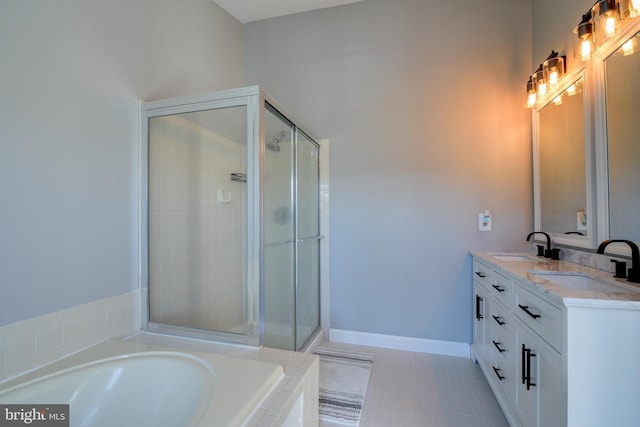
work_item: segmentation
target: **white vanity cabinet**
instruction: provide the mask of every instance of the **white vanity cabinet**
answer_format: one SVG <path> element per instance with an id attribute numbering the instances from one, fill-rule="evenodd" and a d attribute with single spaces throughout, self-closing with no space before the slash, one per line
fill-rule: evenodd
<path id="1" fill-rule="evenodd" d="M 516 404 L 516 382 L 517 378 L 516 363 L 517 350 L 516 343 L 516 323 L 511 308 L 514 300 L 513 283 L 495 271 L 485 264 L 474 261 L 474 299 L 475 303 L 474 324 L 474 341 L 472 345 L 473 356 L 481 366 L 499 400 L 503 399 L 511 405 Z"/>
<path id="2" fill-rule="evenodd" d="M 548 427 L 565 425 L 562 407 L 562 368 L 561 357 L 557 347 L 561 344 L 561 309 L 522 288 L 516 281 L 507 278 L 476 258 L 473 265 L 474 275 L 474 298 L 482 298 L 476 304 L 481 311 L 482 319 L 474 318 L 474 323 L 481 332 L 474 335 L 473 353 L 512 426 L 533 426 Z"/>
<path id="3" fill-rule="evenodd" d="M 503 261 L 486 253 L 474 253 L 473 267 L 474 327 L 474 341 L 471 346 L 472 356 L 478 362 L 511 427 L 562 427 L 640 426 L 640 290 L 621 294 L 567 289 L 532 276 L 532 271 L 542 270 L 553 273 L 599 275 L 606 280 L 609 274 L 567 262 L 539 260 L 534 257 L 529 261 Z"/>

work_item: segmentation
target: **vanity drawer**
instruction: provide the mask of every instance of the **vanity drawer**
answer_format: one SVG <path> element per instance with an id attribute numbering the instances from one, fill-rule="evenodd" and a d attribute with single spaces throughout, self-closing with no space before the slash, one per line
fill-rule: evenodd
<path id="1" fill-rule="evenodd" d="M 491 268 L 478 261 L 474 259 L 473 266 L 474 280 L 481 284 L 488 289 L 492 280 L 494 273 Z"/>
<path id="2" fill-rule="evenodd" d="M 487 375 L 492 377 L 498 385 L 501 390 L 504 397 L 510 401 L 513 401 L 515 396 L 516 383 L 515 370 L 515 364 L 510 363 L 510 359 L 506 359 L 492 354 L 488 361 L 490 370 L 491 370 Z"/>
<path id="3" fill-rule="evenodd" d="M 561 353 L 562 339 L 562 313 L 560 309 L 519 286 L 515 286 L 515 304 L 514 313 L 522 322 L 528 326 L 557 351 Z"/>
<path id="4" fill-rule="evenodd" d="M 501 274 L 494 273 L 491 278 L 488 288 L 493 296 L 499 301 L 503 303 L 507 307 L 512 307 L 514 299 L 513 293 L 513 288 L 514 286 L 512 281 L 500 275 Z"/>
<path id="5" fill-rule="evenodd" d="M 495 351 L 495 354 L 504 359 L 508 359 L 513 356 L 515 345 L 516 337 L 515 326 L 511 316 L 504 311 L 504 309 L 494 304 L 491 308 L 490 316 L 488 320 L 490 325 L 489 332 L 489 339 L 487 344 Z"/>

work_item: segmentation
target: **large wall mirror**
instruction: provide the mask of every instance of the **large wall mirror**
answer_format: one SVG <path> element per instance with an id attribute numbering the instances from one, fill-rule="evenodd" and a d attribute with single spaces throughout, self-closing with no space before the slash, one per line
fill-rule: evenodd
<path id="1" fill-rule="evenodd" d="M 604 75 L 606 107 L 606 145 L 608 180 L 608 233 L 610 239 L 625 239 L 640 242 L 640 75 L 640 33 L 636 33 L 619 44 L 613 53 L 604 59 Z"/>
<path id="2" fill-rule="evenodd" d="M 589 173 L 592 157 L 590 127 L 585 101 L 584 68 L 573 73 L 565 79 L 565 83 L 547 97 L 547 101 L 534 111 L 534 178 L 535 220 L 536 230 L 550 233 L 555 243 L 584 247 L 594 247 L 594 229 L 592 217 L 593 203 L 591 179 L 593 175 Z"/>

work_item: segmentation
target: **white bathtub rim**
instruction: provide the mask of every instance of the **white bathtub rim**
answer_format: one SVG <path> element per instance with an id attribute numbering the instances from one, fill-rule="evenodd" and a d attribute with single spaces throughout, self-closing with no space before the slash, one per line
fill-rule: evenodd
<path id="1" fill-rule="evenodd" d="M 11 379 L 15 384 L 5 389 L 0 389 L 0 401 L 3 401 L 1 397 L 9 395 L 14 392 L 41 382 L 50 380 L 87 369 L 94 366 L 105 365 L 122 360 L 123 361 L 134 359 L 139 359 L 165 357 L 181 359 L 187 359 L 194 362 L 210 376 L 210 381 L 206 383 L 205 394 L 199 403 L 194 415 L 192 417 L 189 426 L 198 426 L 208 409 L 213 397 L 216 379 L 216 375 L 211 365 L 201 358 L 193 354 L 179 351 L 159 350 L 151 350 L 149 351 L 139 351 L 111 356 L 101 358 L 60 369 L 20 382 L 20 378 L 27 375 L 22 375 Z M 37 404 L 43 402 L 28 402 Z"/>

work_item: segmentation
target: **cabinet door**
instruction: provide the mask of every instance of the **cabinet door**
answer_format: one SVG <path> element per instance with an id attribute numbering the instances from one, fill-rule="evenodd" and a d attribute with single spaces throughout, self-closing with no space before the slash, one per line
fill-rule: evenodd
<path id="1" fill-rule="evenodd" d="M 516 362 L 517 388 L 516 393 L 516 411 L 524 426 L 549 427 L 565 425 L 565 418 L 561 412 L 562 398 L 561 392 L 562 388 L 561 365 L 560 356 L 547 344 L 521 325 L 518 329 L 516 337 L 516 344 L 518 351 Z"/>
<path id="2" fill-rule="evenodd" d="M 474 288 L 473 299 L 473 332 L 474 332 L 472 348 L 476 358 L 481 357 L 486 359 L 485 352 L 486 354 L 487 326 L 487 316 L 489 312 L 489 295 L 485 289 L 474 281 L 473 290 Z"/>

